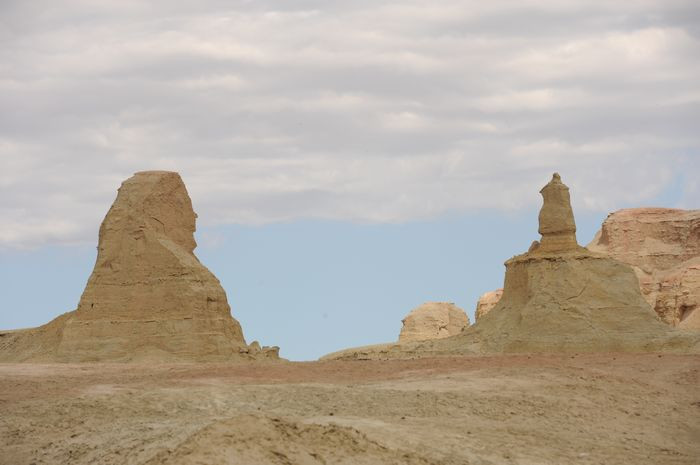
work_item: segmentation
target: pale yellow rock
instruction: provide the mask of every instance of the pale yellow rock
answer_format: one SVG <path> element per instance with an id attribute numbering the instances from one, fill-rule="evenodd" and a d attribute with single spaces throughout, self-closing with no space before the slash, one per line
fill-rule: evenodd
<path id="1" fill-rule="evenodd" d="M 487 292 L 481 295 L 478 300 L 475 312 L 475 320 L 478 322 L 480 318 L 486 314 L 495 307 L 500 300 L 503 293 L 503 289 L 498 289 L 496 290 Z"/>
<path id="2" fill-rule="evenodd" d="M 100 227 L 97 260 L 77 308 L 40 328 L 16 333 L 13 340 L 4 339 L 0 349 L 0 359 L 20 360 L 83 361 L 214 361 L 245 357 L 276 355 L 276 349 L 248 349 L 240 325 L 231 315 L 226 295 L 218 280 L 194 255 L 195 214 L 187 191 L 179 175 L 173 172 L 150 171 L 137 173 L 123 183 L 113 204 Z"/>
<path id="3" fill-rule="evenodd" d="M 399 342 L 413 341 L 444 338 L 458 334 L 469 325 L 469 319 L 465 312 L 453 303 L 443 302 L 427 302 L 412 310 L 402 321 L 403 325 L 399 337 Z"/>
<path id="4" fill-rule="evenodd" d="M 642 294 L 646 300 L 666 323 L 688 329 L 700 329 L 700 315 L 696 315 L 700 310 L 700 210 L 686 210 L 659 208 L 636 208 L 617 211 L 608 216 L 592 242 L 588 245 L 589 249 L 609 256 L 632 266 L 638 278 Z"/>
<path id="5" fill-rule="evenodd" d="M 554 173 L 552 180 L 540 190 L 544 200 L 539 216 L 539 232 L 542 236 L 538 246 L 534 244 L 530 251 L 553 252 L 572 250 L 578 247 L 576 239 L 576 227 L 573 213 L 570 203 L 570 196 L 568 187 L 562 183 L 559 173 Z"/>

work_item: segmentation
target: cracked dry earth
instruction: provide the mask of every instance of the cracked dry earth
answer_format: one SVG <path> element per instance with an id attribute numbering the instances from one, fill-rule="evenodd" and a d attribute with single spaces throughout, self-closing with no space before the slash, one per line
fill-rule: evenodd
<path id="1" fill-rule="evenodd" d="M 0 364 L 0 464 L 450 464 L 696 464 L 700 462 L 700 355 L 597 354 L 579 355 L 461 357 L 414 360 L 286 363 L 158 365 L 104 364 L 54 365 Z"/>

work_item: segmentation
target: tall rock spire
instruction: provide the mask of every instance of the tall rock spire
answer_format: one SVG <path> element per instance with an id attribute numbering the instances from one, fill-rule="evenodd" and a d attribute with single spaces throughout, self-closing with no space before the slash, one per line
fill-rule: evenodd
<path id="1" fill-rule="evenodd" d="M 573 212 L 571 207 L 569 189 L 562 181 L 559 173 L 554 173 L 551 181 L 540 190 L 544 202 L 539 214 L 539 227 L 538 231 L 542 236 L 537 252 L 560 252 L 570 250 L 575 250 L 579 248 L 576 238 L 576 227 Z"/>
<path id="2" fill-rule="evenodd" d="M 178 173 L 162 171 L 138 172 L 122 184 L 115 201 L 101 225 L 96 263 L 73 318 L 67 322 L 59 351 L 69 357 L 105 359 L 160 358 L 166 355 L 185 360 L 226 359 L 247 348 L 239 323 L 231 317 L 226 295 L 218 280 L 194 255 L 196 244 L 194 238 L 196 216 L 184 184 Z"/>
<path id="3" fill-rule="evenodd" d="M 123 183 L 100 228 L 97 261 L 76 310 L 65 314 L 42 327 L 17 334 L 13 349 L 5 354 L 7 360 L 88 361 L 224 361 L 239 358 L 277 358 L 277 348 L 260 348 L 258 342 L 246 345 L 240 325 L 231 315 L 225 292 L 218 280 L 194 255 L 196 244 L 194 237 L 196 216 L 184 184 L 178 173 L 163 171 L 138 172 Z M 4 354 L 0 343 L 0 361 Z"/>

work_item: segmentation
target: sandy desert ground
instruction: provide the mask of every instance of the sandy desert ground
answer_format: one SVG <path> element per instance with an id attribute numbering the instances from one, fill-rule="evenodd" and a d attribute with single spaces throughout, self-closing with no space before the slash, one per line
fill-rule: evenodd
<path id="1" fill-rule="evenodd" d="M 203 463 L 264 464 L 698 464 L 700 457 L 700 355 L 589 354 L 585 355 L 513 355 L 381 361 L 276 362 L 262 363 L 161 365 L 107 364 L 0 364 L 0 463 L 4 465 L 35 464 L 198 464 Z"/>

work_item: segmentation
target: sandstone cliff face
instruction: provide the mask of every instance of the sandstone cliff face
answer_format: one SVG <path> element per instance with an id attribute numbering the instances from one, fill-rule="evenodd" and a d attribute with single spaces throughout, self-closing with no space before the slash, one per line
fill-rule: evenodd
<path id="1" fill-rule="evenodd" d="M 444 302 L 428 302 L 412 310 L 402 321 L 403 325 L 399 337 L 399 342 L 413 341 L 444 338 L 458 334 L 469 325 L 469 318 L 463 310 L 452 303 Z"/>
<path id="2" fill-rule="evenodd" d="M 475 313 L 475 320 L 478 322 L 480 318 L 486 314 L 493 309 L 500 300 L 503 293 L 503 289 L 498 289 L 496 290 L 487 292 L 481 295 L 478 300 Z"/>
<path id="3" fill-rule="evenodd" d="M 179 175 L 173 172 L 151 171 L 138 173 L 123 183 L 114 202 L 100 228 L 97 260 L 77 309 L 42 327 L 19 335 L 26 340 L 15 341 L 29 358 L 69 361 L 140 360 L 204 361 L 227 360 L 231 358 L 261 356 L 276 357 L 276 349 L 261 350 L 257 345 L 247 347 L 240 325 L 231 315 L 225 292 L 216 278 L 194 255 L 195 214 L 187 191 Z"/>
<path id="4" fill-rule="evenodd" d="M 608 216 L 594 239 L 588 246 L 590 250 L 604 254 L 632 266 L 639 280 L 639 285 L 645 299 L 666 323 L 686 329 L 700 329 L 700 293 L 700 210 L 685 210 L 658 208 L 637 208 L 621 210 Z"/>
<path id="5" fill-rule="evenodd" d="M 506 275 L 502 297 L 491 311 L 480 317 L 476 324 L 453 337 L 437 340 L 352 349 L 333 354 L 327 358 L 400 358 L 461 353 L 549 352 L 662 351 L 700 353 L 700 334 L 675 330 L 662 323 L 642 296 L 635 273 L 630 266 L 601 254 L 593 253 L 577 244 L 575 236 L 575 224 L 569 200 L 569 190 L 556 173 L 549 184 L 542 189 L 544 204 L 539 216 L 541 241 L 534 243 L 527 253 L 514 257 L 506 262 Z"/>

